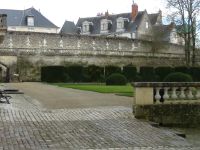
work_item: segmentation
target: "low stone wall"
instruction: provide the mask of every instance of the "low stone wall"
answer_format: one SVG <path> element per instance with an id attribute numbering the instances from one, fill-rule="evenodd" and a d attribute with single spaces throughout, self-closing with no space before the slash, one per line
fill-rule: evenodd
<path id="1" fill-rule="evenodd" d="M 178 82 L 168 83 L 158 82 L 144 83 L 140 83 L 136 83 L 132 84 L 135 88 L 135 92 L 133 108 L 133 112 L 136 118 L 149 120 L 167 126 L 179 126 L 183 127 L 188 126 L 198 126 L 200 123 L 200 82 Z"/>
<path id="2" fill-rule="evenodd" d="M 200 103 L 188 104 L 190 103 L 186 104 L 169 104 L 145 105 L 139 105 L 135 106 L 134 113 L 136 118 L 140 119 L 144 119 L 158 123 L 161 125 L 166 126 L 188 127 L 195 127 L 199 126 L 200 122 Z"/>

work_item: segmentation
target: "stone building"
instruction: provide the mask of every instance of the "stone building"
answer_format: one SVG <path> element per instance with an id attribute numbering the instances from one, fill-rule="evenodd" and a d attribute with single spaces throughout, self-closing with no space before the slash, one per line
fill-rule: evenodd
<path id="1" fill-rule="evenodd" d="M 138 11 L 138 6 L 133 0 L 132 8 L 131 12 L 127 13 L 113 14 L 109 14 L 108 10 L 105 14 L 99 14 L 95 17 L 79 18 L 78 23 L 77 21 L 76 27 L 74 23 L 74 25 L 70 22 L 66 21 L 63 26 L 61 32 L 63 34 L 71 33 L 78 34 L 95 36 L 118 37 L 125 37 L 133 39 L 140 39 L 151 40 L 153 35 L 154 36 L 159 36 L 153 34 L 154 31 L 158 31 L 162 33 L 159 38 L 162 38 L 163 40 L 164 41 L 175 44 L 182 44 L 182 39 L 177 35 L 176 31 L 176 27 L 174 24 L 164 25 L 162 21 L 162 12 L 160 9 L 157 13 L 149 14 L 146 10 L 142 11 Z M 72 29 L 73 27 L 73 32 L 69 29 Z"/>
<path id="2" fill-rule="evenodd" d="M 23 10 L 18 10 L 4 9 L 0 9 L 0 14 L 3 14 L 7 16 L 7 30 L 10 31 L 15 31 L 27 32 L 31 32 L 50 33 L 58 33 L 59 29 L 55 24 L 50 21 L 45 17 L 38 11 L 34 8 L 32 8 L 34 7 Z"/>

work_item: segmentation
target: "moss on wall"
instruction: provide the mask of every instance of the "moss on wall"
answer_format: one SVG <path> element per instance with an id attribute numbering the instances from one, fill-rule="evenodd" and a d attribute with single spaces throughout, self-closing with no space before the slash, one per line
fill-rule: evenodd
<path id="1" fill-rule="evenodd" d="M 19 57 L 17 61 L 17 72 L 19 75 L 19 80 L 22 81 L 40 81 L 41 79 L 41 67 L 43 64 L 43 62 L 42 61 L 38 61 L 34 63 L 29 61 L 28 58 L 24 57 Z"/>
<path id="2" fill-rule="evenodd" d="M 144 119 L 158 123 L 165 126 L 171 126 L 188 127 L 192 127 L 199 126 L 200 124 L 200 104 L 196 103 L 197 104 L 163 104 L 151 105 L 135 106 L 135 117 L 139 119 Z"/>

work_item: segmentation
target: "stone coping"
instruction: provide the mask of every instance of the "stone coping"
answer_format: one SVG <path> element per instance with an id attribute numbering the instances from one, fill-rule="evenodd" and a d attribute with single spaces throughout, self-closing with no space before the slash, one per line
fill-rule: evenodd
<path id="1" fill-rule="evenodd" d="M 200 82 L 133 82 L 131 85 L 134 87 L 200 87 Z"/>

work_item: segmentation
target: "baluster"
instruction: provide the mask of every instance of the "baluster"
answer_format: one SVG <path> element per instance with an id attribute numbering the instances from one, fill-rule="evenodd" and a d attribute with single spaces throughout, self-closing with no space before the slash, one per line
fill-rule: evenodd
<path id="1" fill-rule="evenodd" d="M 188 95 L 187 96 L 189 99 L 193 99 L 194 97 L 192 93 L 192 89 L 194 88 L 190 87 L 188 89 Z"/>
<path id="2" fill-rule="evenodd" d="M 161 88 L 156 88 L 156 92 L 155 97 L 156 101 L 159 101 L 161 98 L 160 93 L 159 93 Z"/>
<path id="3" fill-rule="evenodd" d="M 181 90 L 180 93 L 180 97 L 181 99 L 185 99 L 186 98 L 185 91 L 186 87 L 181 87 L 180 90 Z"/>
<path id="4" fill-rule="evenodd" d="M 196 95 L 196 98 L 199 99 L 200 99 L 200 88 L 198 88 L 200 87 L 196 88 L 196 93 L 197 91 Z"/>
<path id="5" fill-rule="evenodd" d="M 169 87 L 164 87 L 164 93 L 163 98 L 164 100 L 168 100 L 169 98 L 169 94 L 168 93 Z"/>
<path id="6" fill-rule="evenodd" d="M 171 94 L 172 99 L 177 99 L 178 97 L 176 92 L 177 88 L 178 87 L 173 87 L 172 90 L 172 96 Z"/>

